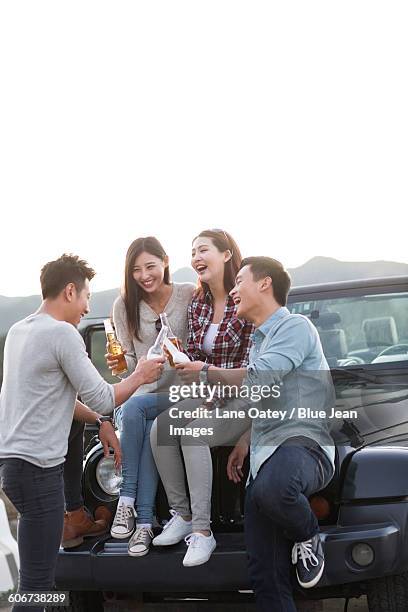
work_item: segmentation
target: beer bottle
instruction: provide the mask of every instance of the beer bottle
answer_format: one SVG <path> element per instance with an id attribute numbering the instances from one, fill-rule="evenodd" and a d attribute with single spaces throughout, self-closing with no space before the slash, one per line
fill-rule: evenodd
<path id="1" fill-rule="evenodd" d="M 168 321 L 167 314 L 164 312 L 160 314 L 160 316 L 162 327 L 165 326 L 168 328 L 167 335 L 168 340 L 181 352 L 182 347 L 182 343 L 173 332 Z M 176 367 L 172 356 L 168 349 L 164 346 L 164 351 L 167 358 L 171 367 Z"/>
<path id="2" fill-rule="evenodd" d="M 159 333 L 153 346 L 149 348 L 147 355 L 147 359 L 152 359 L 164 356 L 163 355 L 163 346 L 166 339 L 168 330 L 167 326 L 163 325 L 162 326 Z"/>
<path id="3" fill-rule="evenodd" d="M 189 363 L 190 361 L 189 357 L 184 353 L 177 349 L 173 343 L 167 338 L 166 338 L 164 342 L 164 348 L 166 352 L 167 356 L 171 356 L 173 364 Z"/>
<path id="4" fill-rule="evenodd" d="M 118 362 L 118 364 L 115 369 L 112 370 L 112 375 L 117 376 L 127 371 L 127 365 L 124 353 L 122 347 L 120 343 L 117 339 L 111 323 L 110 319 L 105 319 L 104 322 L 105 332 L 107 340 L 107 346 L 108 352 L 116 358 Z"/>

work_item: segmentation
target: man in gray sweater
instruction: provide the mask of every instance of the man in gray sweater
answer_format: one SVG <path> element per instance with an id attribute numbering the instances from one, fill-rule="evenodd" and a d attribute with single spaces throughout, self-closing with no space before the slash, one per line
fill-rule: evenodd
<path id="1" fill-rule="evenodd" d="M 83 340 L 76 328 L 82 317 L 89 312 L 89 283 L 95 273 L 86 262 L 73 255 L 64 255 L 57 260 L 46 264 L 41 271 L 42 304 L 38 311 L 12 326 L 7 336 L 4 352 L 4 375 L 0 398 L 0 459 L 2 487 L 20 514 L 18 538 L 20 558 L 20 591 L 47 591 L 53 587 L 56 561 L 63 527 L 64 507 L 63 466 L 67 450 L 68 436 L 73 418 L 98 425 L 105 448 L 110 444 L 116 452 L 116 463 L 120 463 L 120 449 L 109 417 L 99 416 L 113 413 L 113 409 L 128 399 L 140 385 L 155 381 L 161 376 L 164 359 L 140 360 L 136 369 L 129 377 L 114 385 L 108 384 L 100 375 L 88 357 Z M 39 606 L 28 607 L 23 610 L 42 610 Z M 78 393 L 85 404 L 77 400 Z M 12 610 L 20 610 L 20 606 L 15 606 Z"/>

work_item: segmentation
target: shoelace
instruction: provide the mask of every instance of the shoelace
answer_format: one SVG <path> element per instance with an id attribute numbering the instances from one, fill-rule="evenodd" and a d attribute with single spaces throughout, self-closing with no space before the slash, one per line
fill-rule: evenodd
<path id="1" fill-rule="evenodd" d="M 133 512 L 131 507 L 124 504 L 120 504 L 117 509 L 114 522 L 116 526 L 121 525 L 126 526 L 127 524 L 127 518 L 131 518 L 133 516 Z"/>
<path id="2" fill-rule="evenodd" d="M 292 563 L 295 564 L 297 563 L 299 556 L 303 564 L 303 565 L 307 571 L 311 571 L 307 566 L 307 562 L 310 562 L 310 565 L 316 567 L 319 563 L 318 559 L 312 550 L 312 539 L 304 542 L 298 543 L 295 544 L 292 551 Z"/>
<path id="3" fill-rule="evenodd" d="M 201 536 L 200 535 L 195 533 L 192 533 L 187 536 L 184 539 L 187 545 L 188 546 L 192 548 L 196 547 Z"/>
<path id="4" fill-rule="evenodd" d="M 170 508 L 170 513 L 172 516 L 172 518 L 164 525 L 163 530 L 163 531 L 167 529 L 170 525 L 174 523 L 178 515 L 178 514 L 175 510 L 171 509 Z"/>
<path id="5" fill-rule="evenodd" d="M 151 536 L 149 537 L 151 538 L 155 537 L 151 529 L 147 527 L 138 527 L 134 533 L 129 544 L 132 546 L 138 544 L 145 544 L 147 536 Z"/>

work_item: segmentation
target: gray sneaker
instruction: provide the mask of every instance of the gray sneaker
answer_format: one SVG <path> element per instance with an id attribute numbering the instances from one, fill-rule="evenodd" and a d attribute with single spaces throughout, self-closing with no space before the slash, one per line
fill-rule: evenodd
<path id="1" fill-rule="evenodd" d="M 128 548 L 128 554 L 131 556 L 141 556 L 145 555 L 149 552 L 149 548 L 154 535 L 151 529 L 147 527 L 137 527 L 134 533 L 129 541 Z"/>
<path id="2" fill-rule="evenodd" d="M 122 503 L 118 504 L 116 512 L 112 526 L 110 532 L 112 537 L 118 539 L 125 539 L 132 535 L 135 527 L 135 514 L 134 507 L 132 506 Z"/>

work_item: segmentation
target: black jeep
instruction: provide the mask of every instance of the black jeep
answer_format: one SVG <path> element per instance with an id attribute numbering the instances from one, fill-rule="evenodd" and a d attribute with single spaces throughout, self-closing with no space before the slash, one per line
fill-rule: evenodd
<path id="1" fill-rule="evenodd" d="M 306 592 L 299 589 L 299 598 L 319 599 L 334 597 L 351 597 L 367 594 L 369 611 L 374 612 L 408 611 L 408 277 L 394 277 L 292 288 L 288 308 L 310 318 L 318 330 L 336 387 L 337 407 L 343 411 L 357 411 L 358 418 L 344 419 L 333 434 L 336 442 L 336 475 L 327 489 L 312 497 L 310 502 L 319 519 L 326 557 L 325 572 L 318 586 Z M 157 550 L 153 547 L 147 556 L 135 559 L 127 555 L 127 541 L 112 540 L 109 535 L 90 540 L 74 550 L 60 550 L 57 571 L 57 588 L 71 591 L 73 609 L 102 609 L 103 598 L 133 598 L 145 601 L 168 601 L 190 597 L 201 598 L 216 602 L 235 602 L 234 610 L 250 598 L 243 530 L 244 485 L 236 486 L 227 479 L 225 468 L 230 448 L 218 448 L 213 451 L 214 481 L 212 500 L 212 527 L 216 535 L 217 547 L 208 563 L 194 568 L 184 568 L 181 562 L 186 549 L 182 544 Z M 90 510 L 103 503 L 114 512 L 117 501 L 119 481 L 115 474 L 112 459 L 104 457 L 98 442 L 91 447 L 85 457 L 83 485 L 85 502 Z M 104 367 L 105 341 L 102 320 L 88 319 L 82 330 L 89 353 L 100 371 L 109 376 Z M 160 487 L 157 497 L 157 519 L 159 523 L 169 518 L 165 495 Z"/>

